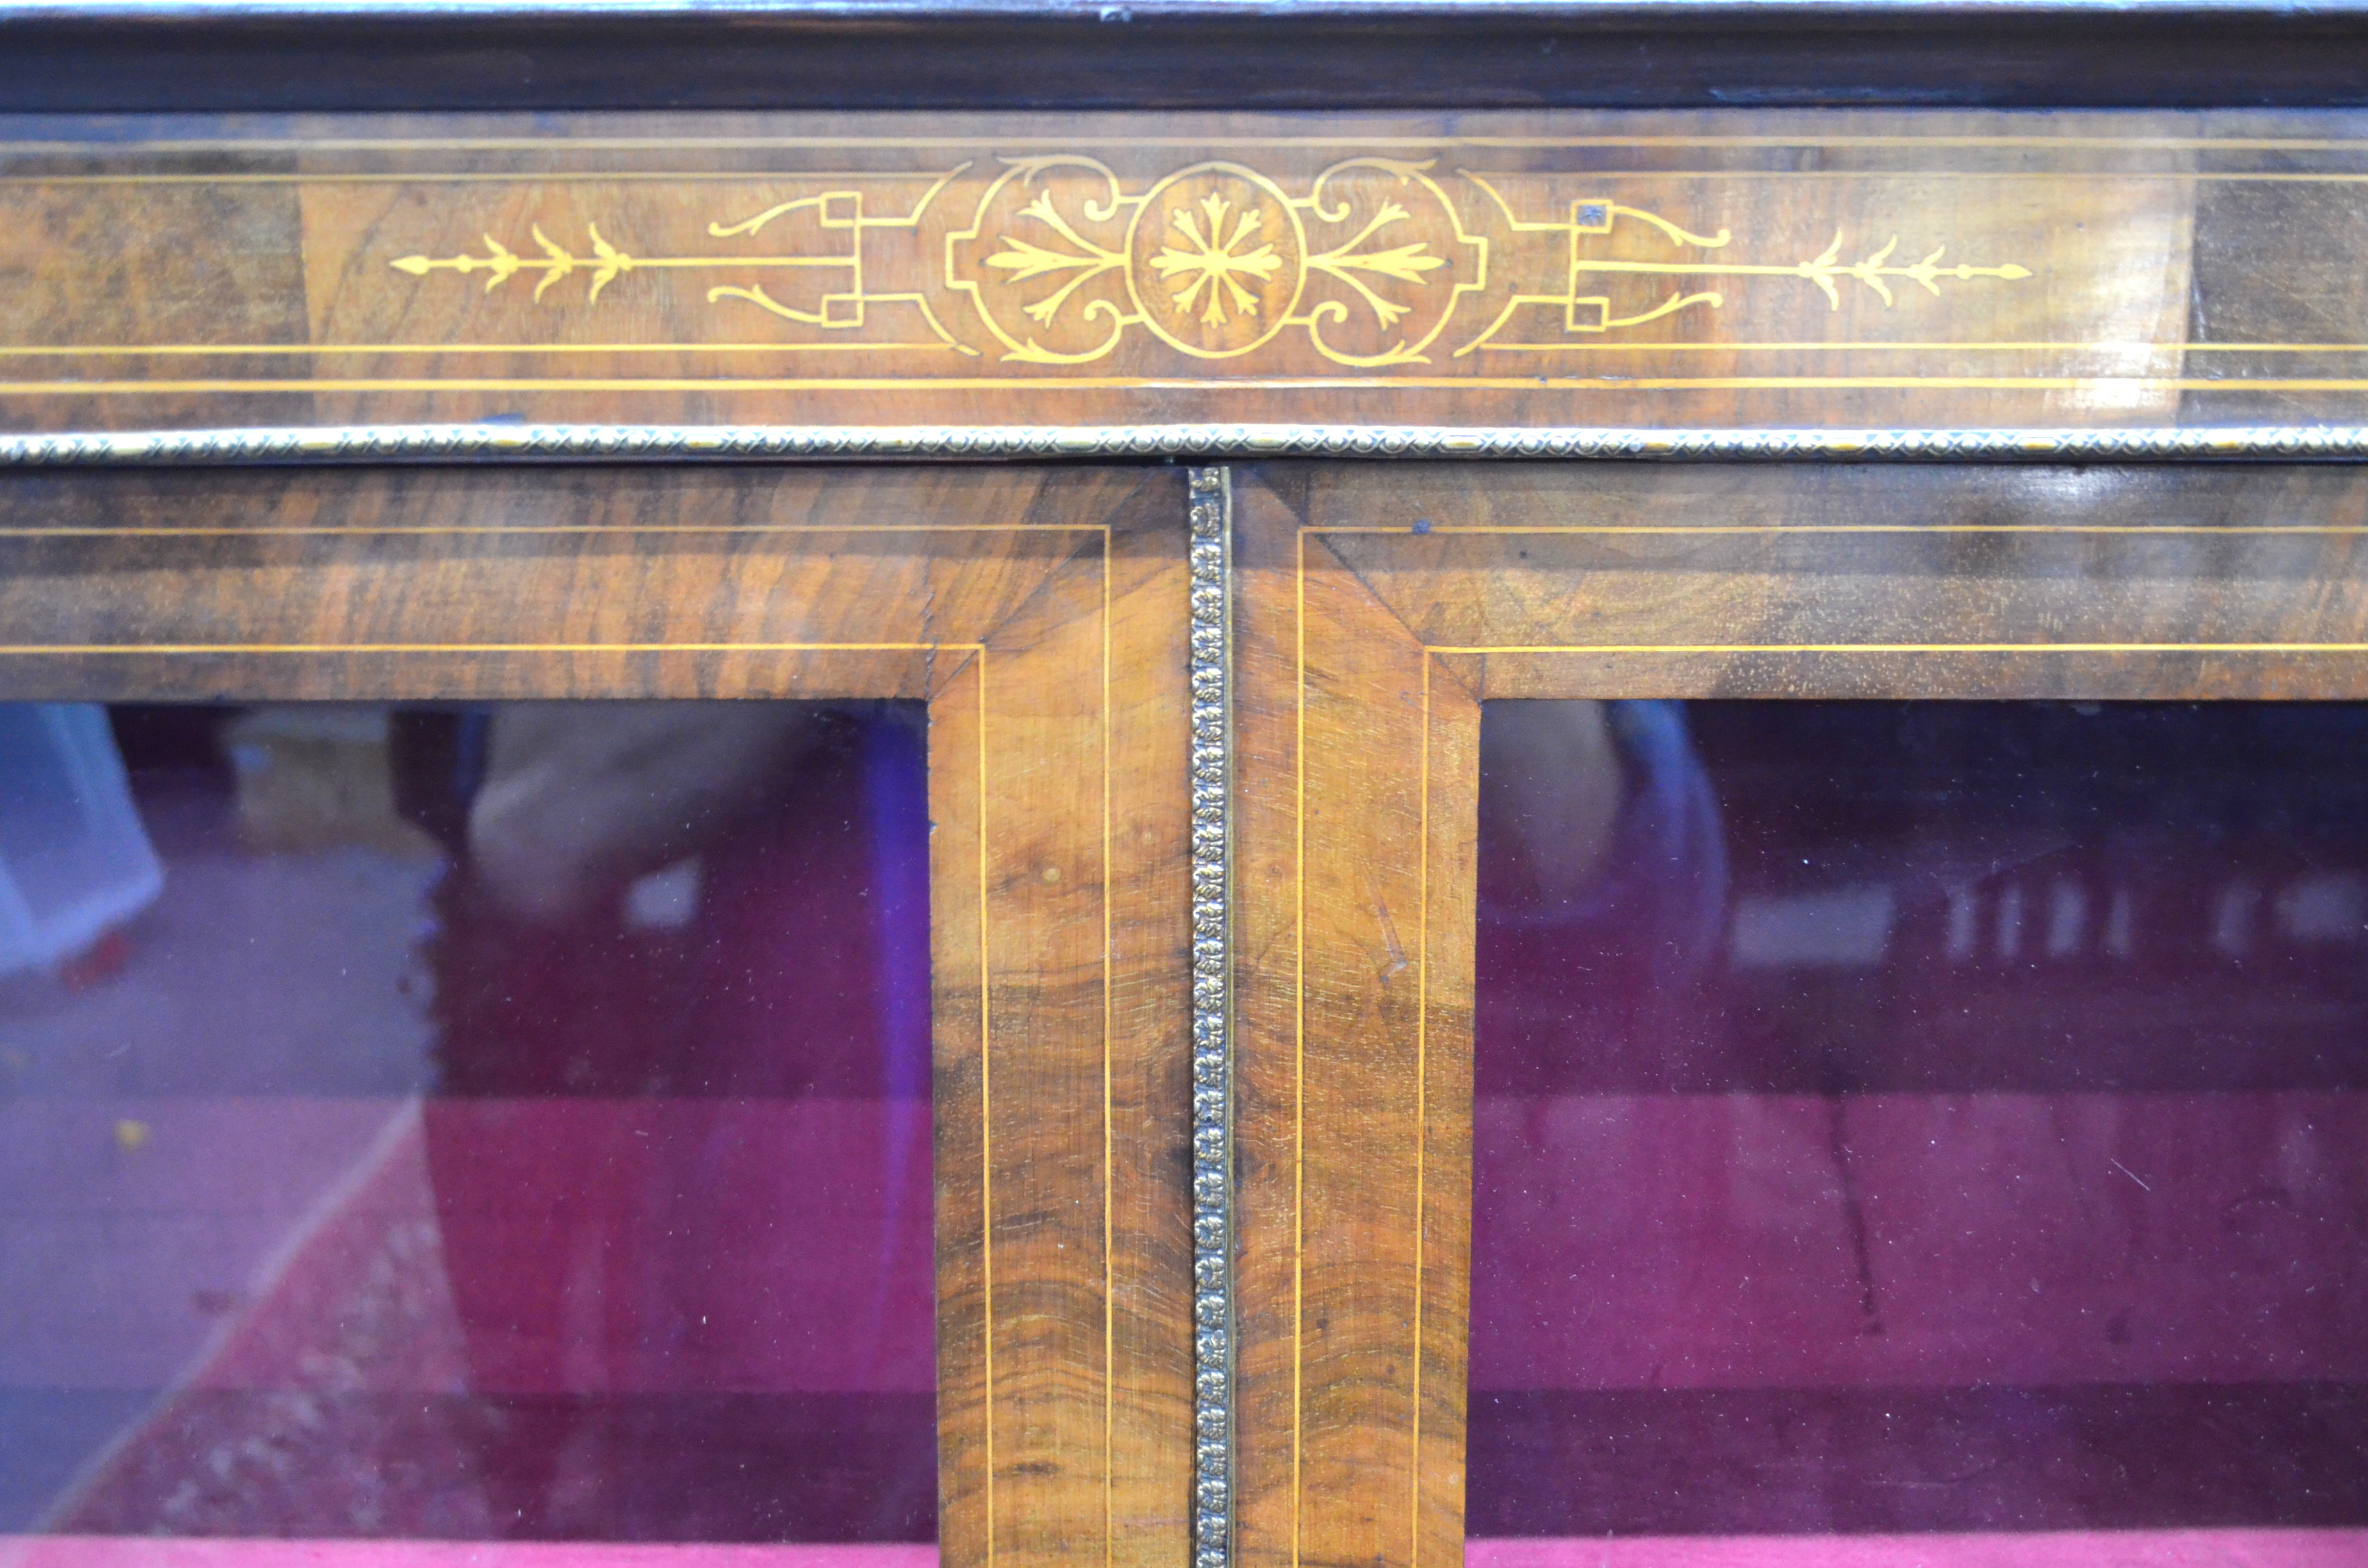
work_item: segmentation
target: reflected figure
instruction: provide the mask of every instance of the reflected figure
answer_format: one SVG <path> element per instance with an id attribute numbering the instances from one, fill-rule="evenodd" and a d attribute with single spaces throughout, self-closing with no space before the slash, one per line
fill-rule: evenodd
<path id="1" fill-rule="evenodd" d="M 501 1534 L 680 1540 L 929 1540 L 934 1534 L 933 1302 L 929 1188 L 926 838 L 918 725 L 902 709 L 768 704 L 518 704 L 417 739 L 467 797 L 420 811 L 460 836 L 433 942 L 439 1088 L 425 1121 L 443 1244 L 480 1403 L 473 1433 Z M 482 750 L 477 786 L 449 770 Z"/>
<path id="2" fill-rule="evenodd" d="M 1579 1562 L 1606 1536 L 2294 1528 L 2368 1524 L 2368 710 L 2346 705 L 1769 702 L 1487 704 L 1483 714 L 1468 1529 L 1477 1538 L 1554 1538 Z"/>
<path id="3" fill-rule="evenodd" d="M 523 920 L 547 926 L 580 922 L 647 874 L 684 860 L 734 831 L 811 756 L 845 718 L 807 704 L 604 702 L 518 704 L 485 718 L 485 778 L 467 807 L 467 846 L 476 878 L 497 903 Z"/>
<path id="4" fill-rule="evenodd" d="M 935 1539 L 934 1310 L 926 758 L 917 704 L 523 703 L 467 709 L 309 704 L 87 710 L 85 727 L 121 743 L 127 820 L 164 869 L 115 927 L 108 955 L 0 977 L 0 1535 L 916 1543 Z"/>
<path id="5" fill-rule="evenodd" d="M 1566 1070 L 1572 1053 L 1598 1042 L 1633 1061 L 1638 1051 L 1659 1053 L 1664 1075 L 1702 1047 L 1696 982 L 1717 957 L 1727 899 L 1727 858 L 1718 803 L 1689 733 L 1684 705 L 1659 701 L 1507 700 L 1483 706 L 1478 998 L 1487 1085 L 1549 1085 Z M 1574 1030 L 1575 1008 L 1617 1019 Z"/>
<path id="6" fill-rule="evenodd" d="M 0 977 L 43 970 L 104 968 L 103 943 L 154 902 L 161 891 L 164 873 L 131 797 L 124 767 L 104 710 L 96 704 L 0 703 Z"/>

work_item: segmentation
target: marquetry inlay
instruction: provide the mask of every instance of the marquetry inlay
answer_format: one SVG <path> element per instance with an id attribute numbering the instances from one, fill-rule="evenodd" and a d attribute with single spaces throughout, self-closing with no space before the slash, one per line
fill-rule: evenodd
<path id="1" fill-rule="evenodd" d="M 1699 234 L 1656 213 L 1600 198 L 1573 198 L 1558 218 L 1529 219 L 1487 181 L 1464 171 L 1440 176 L 1438 160 L 1348 159 L 1317 171 L 1297 196 L 1246 164 L 1204 161 L 1134 187 L 1098 158 L 1054 154 L 1005 159 L 982 186 L 969 163 L 930 178 L 903 212 L 868 215 L 863 189 L 794 194 L 746 219 L 707 222 L 709 242 L 772 236 L 774 245 L 712 246 L 695 255 L 643 255 L 620 247 L 586 219 L 580 253 L 529 224 L 528 244 L 483 235 L 481 253 L 393 256 L 388 265 L 412 277 L 483 274 L 485 292 L 527 278 L 538 302 L 559 282 L 581 275 L 586 311 L 622 276 L 650 273 L 650 288 L 692 290 L 710 306 L 734 301 L 837 336 L 847 350 L 927 347 L 880 333 L 871 307 L 904 306 L 938 345 L 970 357 L 1035 365 L 1086 365 L 1109 358 L 1138 330 L 1188 360 L 1237 360 L 1257 355 L 1286 334 L 1332 365 L 1372 369 L 1465 358 L 1486 348 L 1552 349 L 1512 337 L 1613 334 L 1691 310 L 1717 311 L 1728 290 L 1779 277 L 1812 284 L 1838 313 L 1845 285 L 1861 284 L 1889 308 L 1905 284 L 1939 297 L 1942 280 L 2017 282 L 2032 275 L 2021 264 L 1944 264 L 1945 244 L 1907 263 L 1896 234 L 1850 261 L 1840 228 L 1819 254 L 1787 264 L 1732 254 L 1733 232 Z M 913 265 L 910 244 L 870 238 L 892 231 L 907 240 L 943 228 L 944 268 Z M 1624 227 L 1645 244 L 1624 254 L 1614 234 Z"/>
<path id="2" fill-rule="evenodd" d="M 1466 117 L 1452 121 L 1113 116 L 983 122 L 974 117 L 303 122 L 166 142 L 130 140 L 97 123 L 85 142 L 0 142 L 0 274 L 20 281 L 0 339 L 0 426 L 351 422 L 424 418 L 845 424 L 1124 424 L 1188 421 L 1531 425 L 2077 425 L 2359 417 L 2368 392 L 2368 289 L 2342 259 L 2368 215 L 2368 139 L 2344 139 L 2350 118 L 1736 113 Z M 285 400 L 208 414 L 218 398 Z"/>
<path id="3" fill-rule="evenodd" d="M 939 321 L 925 290 L 871 291 L 865 288 L 865 235 L 873 229 L 915 230 L 938 194 L 963 170 L 931 181 L 904 215 L 866 215 L 863 190 L 829 190 L 791 197 L 738 222 L 711 221 L 704 237 L 716 243 L 765 234 L 770 224 L 788 254 L 762 254 L 768 246 L 712 247 L 700 255 L 635 256 L 612 244 L 591 220 L 585 222 L 585 256 L 552 240 L 538 224 L 529 224 L 531 244 L 522 256 L 489 233 L 483 236 L 484 253 L 437 258 L 416 254 L 392 258 L 391 267 L 416 278 L 438 271 L 485 275 L 484 290 L 490 293 L 521 273 L 534 278 L 531 298 L 540 302 L 553 285 L 580 273 L 586 281 L 581 303 L 588 311 L 609 285 L 626 273 L 692 274 L 690 284 L 711 306 L 731 301 L 756 307 L 784 321 L 850 335 L 843 347 L 885 349 L 928 347 L 862 335 L 870 324 L 868 306 L 909 305 L 939 345 L 975 355 Z M 727 275 L 734 278 L 773 278 L 772 293 L 764 281 L 714 281 Z M 806 273 L 822 286 L 780 281 Z"/>

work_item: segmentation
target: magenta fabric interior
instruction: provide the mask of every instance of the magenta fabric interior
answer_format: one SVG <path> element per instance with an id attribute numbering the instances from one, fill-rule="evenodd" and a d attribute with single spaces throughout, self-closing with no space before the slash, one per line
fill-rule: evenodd
<path id="1" fill-rule="evenodd" d="M 27 1332 L 9 1334 L 0 1416 L 63 1426 L 85 1410 L 121 1413 L 65 1483 L 7 1528 L 51 1532 L 0 1548 L 0 1562 L 127 1562 L 104 1542 L 131 1536 L 560 1541 L 879 1543 L 882 1565 L 934 1557 L 936 1467 L 925 775 L 918 725 L 884 708 L 856 708 L 757 805 L 716 824 L 692 906 L 659 925 L 623 919 L 614 903 L 559 926 L 520 922 L 492 904 L 450 833 L 442 869 L 405 870 L 364 851 L 255 857 L 231 834 L 222 776 L 178 760 L 132 772 L 168 872 L 168 898 L 130 931 L 127 967 L 85 993 L 47 997 L 62 1030 L 94 1006 L 141 1049 L 114 1061 L 99 1039 L 84 1078 L 15 1103 L 0 1173 L 63 1253 L 108 1276 L 14 1279 Z M 423 821 L 466 809 L 443 734 L 404 783 Z M 396 982 L 356 998 L 306 978 L 381 962 Z M 392 1042 L 362 1062 L 329 1060 L 375 1028 Z M 174 956 L 211 926 L 222 939 L 184 973 Z M 365 892 L 388 912 L 376 935 L 353 924 Z M 269 956 L 251 971 L 222 969 L 251 947 Z M 293 900 L 324 882 L 313 921 Z"/>
<path id="2" fill-rule="evenodd" d="M 1626 795 L 1615 845 L 1595 884 L 1575 898 L 1542 899 L 1504 823 L 1482 818 L 1469 1513 L 1476 1562 L 1595 1562 L 1605 1541 L 1832 1541 L 1911 1533 L 1943 1562 L 2368 1561 L 2368 1535 L 2283 1535 L 2368 1525 L 2368 731 L 2347 708 L 1778 703 L 1619 705 Z M 1939 1551 L 1995 1531 L 2057 1543 L 2039 1558 Z M 2146 1554 L 2197 1529 L 2200 1557 Z"/>
<path id="3" fill-rule="evenodd" d="M 1472 1540 L 1466 1551 L 1466 1568 L 2351 1568 L 2368 1559 L 2368 1531 L 2340 1528 L 2124 1528 L 2094 1530 L 1833 1535 L 1628 1536 L 1603 1538 L 1505 1538 Z"/>
<path id="4" fill-rule="evenodd" d="M 936 1568 L 939 1553 L 932 1543 L 797 1543 L 784 1544 L 573 1541 L 370 1540 L 85 1536 L 0 1537 L 0 1568 L 674 1568 L 693 1558 L 700 1568 Z"/>

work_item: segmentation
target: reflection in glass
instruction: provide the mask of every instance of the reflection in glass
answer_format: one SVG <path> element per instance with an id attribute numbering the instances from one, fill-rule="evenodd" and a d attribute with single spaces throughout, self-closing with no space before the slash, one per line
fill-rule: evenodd
<path id="1" fill-rule="evenodd" d="M 907 705 L 564 703 L 484 708 L 0 708 L 0 1535 L 918 1543 L 935 1539 L 935 1460 L 925 778 L 918 710 Z"/>
<path id="2" fill-rule="evenodd" d="M 1483 717 L 1469 1520 L 1475 1561 L 1529 1562 L 1558 1539 L 1592 1563 L 1608 1538 L 1841 1535 L 2017 1531 L 2233 1530 L 2196 1561 L 2368 1561 L 2368 1535 L 2298 1538 L 2283 1528 L 2368 1526 L 2368 710 L 2332 705 L 1497 702 Z M 2050 1562 L 2129 1561 L 2075 1533 Z M 2276 1557 L 2296 1540 L 2336 1557 Z"/>

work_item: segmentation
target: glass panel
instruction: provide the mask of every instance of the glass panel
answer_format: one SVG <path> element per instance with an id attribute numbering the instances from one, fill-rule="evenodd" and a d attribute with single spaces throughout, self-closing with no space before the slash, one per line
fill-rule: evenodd
<path id="1" fill-rule="evenodd" d="M 60 1551 L 131 1536 L 892 1543 L 934 1562 L 935 1456 L 926 789 L 918 705 L 546 703 L 472 709 L 0 707 L 0 1528 L 32 1562 L 121 1561 Z"/>
<path id="2" fill-rule="evenodd" d="M 1715 1539 L 1922 1533 L 1917 1562 L 2368 1562 L 2368 1536 L 2280 1533 L 2368 1524 L 2368 708 L 2335 705 L 1496 702 L 1483 710 L 1469 1522 L 1475 1561 L 1691 1561 Z M 2236 1531 L 2194 1557 L 2135 1557 L 2092 1532 Z M 1860 1562 L 1847 1543 L 1762 1540 L 1733 1562 Z M 1993 1557 L 1996 1531 L 2062 1533 Z M 1628 1538 L 1693 1538 L 1673 1557 Z"/>

